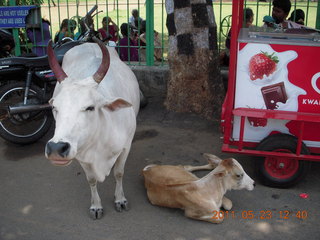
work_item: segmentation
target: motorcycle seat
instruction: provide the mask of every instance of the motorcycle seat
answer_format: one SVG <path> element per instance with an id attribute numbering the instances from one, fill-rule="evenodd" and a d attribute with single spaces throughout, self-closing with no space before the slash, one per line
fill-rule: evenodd
<path id="1" fill-rule="evenodd" d="M 46 54 L 45 56 L 37 57 L 19 57 L 1 58 L 0 61 L 0 67 L 3 66 L 15 66 L 36 67 L 44 67 L 49 66 L 48 58 Z M 66 52 L 75 46 L 82 44 L 82 42 L 76 41 L 71 41 L 55 47 L 54 50 L 56 56 L 59 63 L 61 64 L 64 56 Z"/>
<path id="2" fill-rule="evenodd" d="M 47 66 L 49 65 L 47 55 L 39 57 L 16 57 L 6 58 L 0 59 L 0 66 L 3 65 L 8 65 L 12 66 L 17 65 L 23 65 L 26 67 L 40 67 Z"/>

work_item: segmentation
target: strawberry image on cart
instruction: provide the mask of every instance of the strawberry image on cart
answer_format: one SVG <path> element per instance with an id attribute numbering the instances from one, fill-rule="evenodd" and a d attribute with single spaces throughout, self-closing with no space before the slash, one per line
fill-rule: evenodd
<path id="1" fill-rule="evenodd" d="M 252 56 L 252 57 L 249 62 L 249 68 L 250 78 L 253 82 L 254 81 L 258 79 L 262 79 L 266 76 L 267 77 L 274 73 L 276 69 L 277 65 L 278 61 L 279 63 L 278 57 L 274 55 L 276 53 L 269 54 L 266 52 L 262 52 Z"/>

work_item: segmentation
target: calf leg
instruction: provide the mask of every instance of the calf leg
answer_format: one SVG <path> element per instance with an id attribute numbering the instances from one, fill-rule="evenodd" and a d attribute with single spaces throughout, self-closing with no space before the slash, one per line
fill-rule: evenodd
<path id="1" fill-rule="evenodd" d="M 224 196 L 223 195 L 222 202 L 222 207 L 226 210 L 228 211 L 231 210 L 232 206 L 232 201 L 226 197 Z"/>
<path id="2" fill-rule="evenodd" d="M 130 148 L 129 146 L 129 149 L 125 149 L 119 156 L 114 166 L 114 176 L 116 181 L 115 198 L 115 207 L 117 211 L 121 212 L 123 210 L 121 209 L 129 210 L 128 202 L 126 198 L 125 197 L 123 190 L 123 179 L 124 169 L 125 163 L 129 153 Z"/>
<path id="3" fill-rule="evenodd" d="M 85 172 L 91 191 L 91 205 L 89 211 L 91 218 L 96 219 L 100 219 L 103 215 L 103 208 L 101 204 L 101 200 L 98 193 L 97 186 L 97 181 L 93 175 L 91 169 L 90 165 L 85 164 L 81 164 Z"/>
<path id="4" fill-rule="evenodd" d="M 185 212 L 185 216 L 198 220 L 206 221 L 212 223 L 221 223 L 224 219 L 224 215 L 217 209 L 214 211 L 200 211 L 199 209 L 195 210 L 191 209 L 186 209 Z"/>

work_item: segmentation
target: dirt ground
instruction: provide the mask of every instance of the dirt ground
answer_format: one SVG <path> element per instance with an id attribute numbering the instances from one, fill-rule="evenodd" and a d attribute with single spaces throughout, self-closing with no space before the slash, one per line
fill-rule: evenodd
<path id="1" fill-rule="evenodd" d="M 113 201 L 115 182 L 112 174 L 98 187 L 105 214 L 101 220 L 93 220 L 89 218 L 90 190 L 80 165 L 75 161 L 67 167 L 54 167 L 44 156 L 44 147 L 52 132 L 35 144 L 24 146 L 17 146 L 0 140 L 0 240 L 87 240 L 160 239 L 184 240 L 255 239 L 319 239 L 320 233 L 320 163 L 314 163 L 306 179 L 290 189 L 280 189 L 265 187 L 258 182 L 254 191 L 231 191 L 226 194 L 232 201 L 234 214 L 218 225 L 186 218 L 182 210 L 158 207 L 151 205 L 147 198 L 141 171 L 147 164 L 185 164 L 200 165 L 206 163 L 200 153 L 209 152 L 222 157 L 233 157 L 239 160 L 248 174 L 256 180 L 253 168 L 254 158 L 221 152 L 221 135 L 218 122 L 204 120 L 193 114 L 182 114 L 167 112 L 163 107 L 163 99 L 150 99 L 149 105 L 139 113 L 137 131 L 126 166 L 124 180 L 124 189 L 131 210 L 119 213 L 114 210 Z M 308 214 L 303 219 L 298 217 L 299 211 Z M 298 196 L 302 193 L 308 193 L 308 198 L 304 199 Z M 254 213 L 254 219 L 248 218 L 248 212 Z M 267 211 L 273 214 L 268 218 L 264 218 Z M 202 171 L 199 176 L 207 173 Z M 284 213 L 290 213 L 284 218 Z"/>

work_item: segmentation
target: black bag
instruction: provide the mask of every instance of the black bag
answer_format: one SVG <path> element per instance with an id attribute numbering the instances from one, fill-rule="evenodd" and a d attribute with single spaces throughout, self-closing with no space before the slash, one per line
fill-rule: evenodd
<path id="1" fill-rule="evenodd" d="M 0 29 L 0 57 L 8 57 L 8 54 L 9 56 L 11 51 L 15 46 L 15 44 L 14 39 L 12 35 L 9 31 L 2 29 Z"/>

